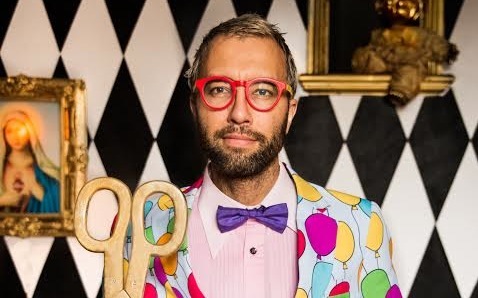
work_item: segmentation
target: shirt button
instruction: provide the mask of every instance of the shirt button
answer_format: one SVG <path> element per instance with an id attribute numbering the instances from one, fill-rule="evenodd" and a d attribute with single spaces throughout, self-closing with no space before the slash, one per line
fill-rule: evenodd
<path id="1" fill-rule="evenodd" d="M 251 247 L 253 248 L 250 248 L 250 252 L 253 256 L 254 255 L 257 253 L 257 249 L 255 247 Z"/>

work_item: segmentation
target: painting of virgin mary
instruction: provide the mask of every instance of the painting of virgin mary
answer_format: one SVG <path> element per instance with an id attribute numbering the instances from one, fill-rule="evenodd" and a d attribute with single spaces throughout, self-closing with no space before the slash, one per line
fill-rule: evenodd
<path id="1" fill-rule="evenodd" d="M 0 210 L 4 212 L 33 213 L 57 213 L 60 209 L 60 189 L 59 185 L 60 173 L 59 169 L 47 156 L 43 150 L 38 138 L 35 127 L 27 114 L 19 109 L 5 114 L 0 121 Z"/>

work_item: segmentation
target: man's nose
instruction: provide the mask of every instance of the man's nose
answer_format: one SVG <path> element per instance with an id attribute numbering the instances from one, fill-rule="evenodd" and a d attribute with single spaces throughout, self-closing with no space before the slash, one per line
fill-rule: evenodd
<path id="1" fill-rule="evenodd" d="M 252 108 L 247 101 L 246 97 L 245 88 L 243 87 L 238 87 L 236 90 L 234 102 L 233 103 L 229 114 L 228 121 L 238 124 L 246 123 L 251 122 L 252 118 L 251 117 L 251 110 Z"/>

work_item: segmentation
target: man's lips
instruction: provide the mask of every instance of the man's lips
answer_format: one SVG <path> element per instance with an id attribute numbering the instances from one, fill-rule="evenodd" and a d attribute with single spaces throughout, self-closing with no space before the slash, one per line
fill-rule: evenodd
<path id="1" fill-rule="evenodd" d="M 231 133 L 232 134 L 225 134 L 222 138 L 224 139 L 225 143 L 231 146 L 236 147 L 240 147 L 249 146 L 257 140 L 247 135 Z"/>

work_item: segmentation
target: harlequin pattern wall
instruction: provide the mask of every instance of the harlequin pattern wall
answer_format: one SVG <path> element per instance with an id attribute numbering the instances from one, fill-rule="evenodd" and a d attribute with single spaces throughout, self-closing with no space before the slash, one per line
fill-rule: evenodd
<path id="1" fill-rule="evenodd" d="M 107 175 L 122 179 L 133 189 L 143 182 L 154 179 L 166 179 L 180 185 L 188 184 L 201 173 L 205 161 L 194 144 L 195 137 L 188 107 L 188 89 L 183 74 L 188 67 L 204 33 L 220 21 L 247 12 L 258 12 L 282 29 L 296 59 L 299 72 L 305 72 L 306 56 L 307 4 L 305 0 L 268 0 L 260 1 L 228 0 L 141 0 L 135 1 L 89 0 L 56 1 L 52 0 L 0 0 L 0 76 L 26 74 L 31 76 L 81 78 L 85 80 L 88 90 L 88 114 L 89 154 L 88 179 Z M 476 218 L 478 199 L 474 187 L 478 182 L 478 86 L 476 78 L 478 44 L 477 29 L 478 0 L 446 0 L 445 4 L 446 16 L 446 37 L 457 44 L 461 52 L 458 61 L 449 69 L 457 78 L 452 88 L 439 97 L 418 97 L 403 109 L 389 107 L 381 98 L 365 96 L 312 96 L 299 89 L 300 105 L 281 158 L 307 179 L 327 187 L 367 197 L 380 204 L 394 240 L 394 261 L 404 295 L 410 297 L 478 297 L 478 226 Z M 85 251 L 73 237 L 61 238 L 46 237 L 25 239 L 0 237 L 0 297 L 101 297 L 102 256 Z M 116 206 L 110 193 L 99 193 L 95 198 L 91 215 L 92 229 L 97 237 L 106 237 Z"/>

